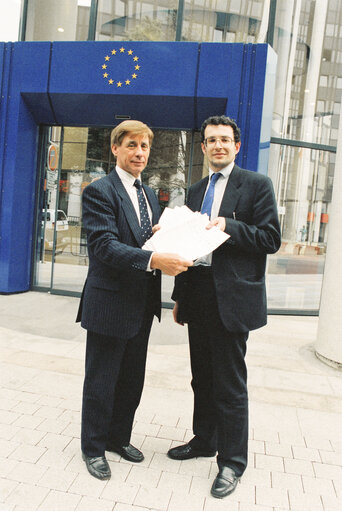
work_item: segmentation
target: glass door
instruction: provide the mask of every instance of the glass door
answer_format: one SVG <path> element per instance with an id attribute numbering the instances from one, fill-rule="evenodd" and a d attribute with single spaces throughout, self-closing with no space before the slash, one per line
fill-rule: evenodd
<path id="1" fill-rule="evenodd" d="M 83 189 L 94 180 L 100 179 L 109 173 L 115 164 L 110 147 L 110 128 L 55 127 L 44 129 L 41 137 L 42 150 L 38 197 L 36 248 L 33 288 L 64 294 L 80 295 L 87 274 L 88 258 L 85 233 L 82 226 L 81 198 Z M 191 167 L 200 178 L 203 170 L 202 158 L 199 148 L 199 134 L 190 131 L 168 130 L 154 130 L 154 139 L 148 166 L 142 174 L 143 181 L 154 189 L 162 209 L 167 206 L 172 207 L 184 204 L 186 190 L 191 181 Z M 163 280 L 163 303 L 169 303 L 174 279 L 166 276 Z"/>

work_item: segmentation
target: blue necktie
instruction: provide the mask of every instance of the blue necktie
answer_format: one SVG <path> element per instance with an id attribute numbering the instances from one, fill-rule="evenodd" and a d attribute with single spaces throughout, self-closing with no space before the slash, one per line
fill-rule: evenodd
<path id="1" fill-rule="evenodd" d="M 218 173 L 214 173 L 212 174 L 210 184 L 208 188 L 202 204 L 201 211 L 202 215 L 203 214 L 207 213 L 210 219 L 214 196 L 215 184 L 222 174 L 219 171 Z"/>
<path id="2" fill-rule="evenodd" d="M 138 199 L 140 214 L 140 224 L 144 241 L 147 241 L 152 235 L 152 228 L 147 206 L 146 200 L 142 188 L 142 184 L 137 178 L 134 183 L 135 188 L 136 186 Z"/>

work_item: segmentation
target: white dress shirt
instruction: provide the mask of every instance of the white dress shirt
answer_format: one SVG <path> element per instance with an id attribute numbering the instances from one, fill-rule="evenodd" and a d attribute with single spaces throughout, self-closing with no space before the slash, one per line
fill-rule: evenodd
<path id="1" fill-rule="evenodd" d="M 139 221 L 139 224 L 141 224 L 140 215 L 140 211 L 137 193 L 137 188 L 133 185 L 136 179 L 133 175 L 116 165 L 116 170 L 120 179 L 121 179 L 122 183 L 130 198 L 133 205 Z M 148 212 L 152 226 L 152 211 L 144 190 L 142 187 L 145 198 L 147 205 Z M 150 266 L 153 253 L 147 266 L 146 271 L 153 271 Z"/>
<path id="2" fill-rule="evenodd" d="M 215 185 L 214 192 L 214 196 L 210 219 L 210 221 L 218 217 L 219 212 L 223 197 L 227 184 L 230 175 L 236 162 L 232 161 L 228 166 L 219 171 L 222 175 L 217 181 Z M 196 260 L 194 263 L 195 266 L 199 265 L 210 266 L 212 262 L 212 252 Z M 208 183 L 203 199 L 209 187 L 211 178 L 214 172 L 209 168 L 209 178 Z"/>

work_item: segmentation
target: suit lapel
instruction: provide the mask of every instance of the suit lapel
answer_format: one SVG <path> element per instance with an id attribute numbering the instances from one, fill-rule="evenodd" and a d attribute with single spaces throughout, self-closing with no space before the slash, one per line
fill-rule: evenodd
<path id="1" fill-rule="evenodd" d="M 118 194 L 122 200 L 122 208 L 126 218 L 128 224 L 137 242 L 139 247 L 143 246 L 144 240 L 142 236 L 141 229 L 138 218 L 133 205 L 129 196 L 124 186 L 115 169 L 109 174 L 109 175 L 116 190 Z"/>
<path id="2" fill-rule="evenodd" d="M 241 191 L 240 187 L 242 183 L 242 171 L 238 166 L 234 165 L 233 169 L 229 177 L 224 194 L 222 200 L 218 215 L 225 217 L 232 217 L 235 210 L 238 202 L 241 195 Z"/>
<path id="3" fill-rule="evenodd" d="M 208 182 L 209 177 L 206 177 L 197 183 L 192 189 L 192 193 L 187 205 L 191 210 L 196 211 L 200 211 L 202 203 Z"/>
<path id="4" fill-rule="evenodd" d="M 152 211 L 152 226 L 159 222 L 158 221 L 160 216 L 160 211 L 159 206 L 156 200 L 156 198 L 152 189 L 147 186 L 143 184 L 143 188 L 147 198 Z"/>

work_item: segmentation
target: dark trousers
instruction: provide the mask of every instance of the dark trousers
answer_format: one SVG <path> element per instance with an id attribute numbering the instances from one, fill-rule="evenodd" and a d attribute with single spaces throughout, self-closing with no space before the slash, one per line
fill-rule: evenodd
<path id="1" fill-rule="evenodd" d="M 247 464 L 248 428 L 248 410 L 247 371 L 245 362 L 246 346 L 248 332 L 233 332 L 227 331 L 220 318 L 212 274 L 210 268 L 200 269 L 189 269 L 189 294 L 191 301 L 188 326 L 192 375 L 192 386 L 194 393 L 193 431 L 195 436 L 191 443 L 200 447 L 218 451 L 217 460 L 219 467 L 228 466 L 234 470 L 239 477 L 243 474 Z"/>
<path id="2" fill-rule="evenodd" d="M 87 331 L 87 338 L 85 374 L 83 392 L 81 440 L 82 451 L 87 455 L 92 457 L 103 456 L 107 447 L 113 444 L 120 446 L 129 444 L 135 412 L 139 404 L 143 388 L 145 373 L 148 340 L 153 320 L 153 312 L 146 311 L 142 326 L 136 336 L 130 339 L 124 339 L 100 335 Z"/>

